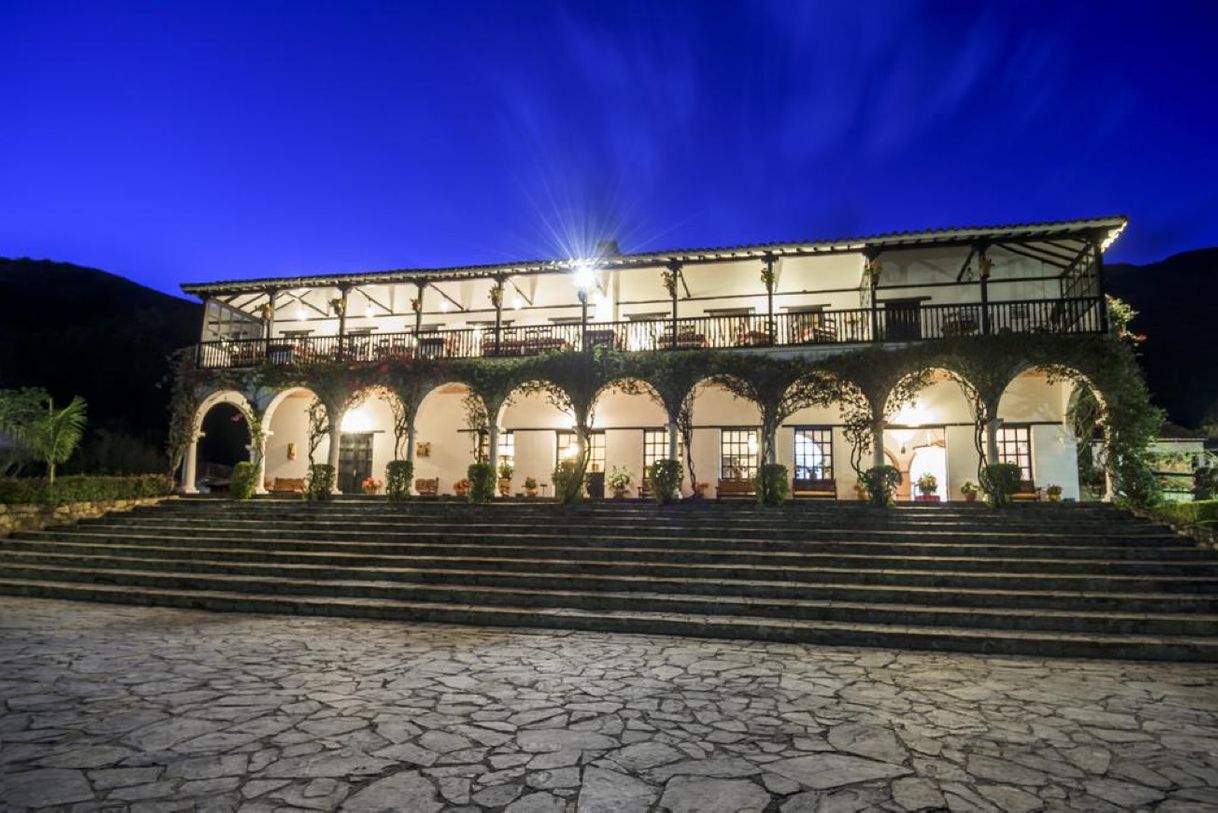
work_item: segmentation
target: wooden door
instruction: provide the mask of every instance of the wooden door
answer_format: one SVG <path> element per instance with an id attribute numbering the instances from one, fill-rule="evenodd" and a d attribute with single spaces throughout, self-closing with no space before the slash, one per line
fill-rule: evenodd
<path id="1" fill-rule="evenodd" d="M 343 433 L 341 437 L 339 460 L 338 483 L 340 491 L 345 494 L 362 494 L 364 480 L 372 475 L 372 455 L 373 433 Z"/>

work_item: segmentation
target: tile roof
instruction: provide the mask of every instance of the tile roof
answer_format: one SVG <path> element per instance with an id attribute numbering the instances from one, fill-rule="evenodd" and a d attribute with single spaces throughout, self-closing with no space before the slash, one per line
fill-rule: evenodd
<path id="1" fill-rule="evenodd" d="M 1106 234 L 1104 246 L 1110 245 L 1127 225 L 1127 216 L 1115 215 L 1095 218 L 1000 225 L 947 227 L 917 231 L 898 231 L 855 237 L 688 248 L 611 255 L 595 260 L 600 268 L 658 267 L 673 262 L 689 263 L 727 261 L 772 255 L 780 257 L 849 252 L 860 252 L 865 248 L 897 248 L 911 246 L 961 243 L 982 239 L 996 240 L 1013 239 L 1029 240 L 1058 238 L 1098 231 Z M 588 258 L 520 261 L 448 267 L 398 269 L 347 273 L 258 278 L 182 284 L 183 292 L 200 295 L 289 288 L 410 282 L 418 280 L 444 280 L 567 271 Z"/>

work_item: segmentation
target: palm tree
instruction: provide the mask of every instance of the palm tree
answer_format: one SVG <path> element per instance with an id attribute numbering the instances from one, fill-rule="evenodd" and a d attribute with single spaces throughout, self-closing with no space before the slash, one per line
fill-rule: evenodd
<path id="1" fill-rule="evenodd" d="M 30 427 L 26 441 L 34 455 L 46 463 L 49 483 L 54 484 L 56 466 L 67 461 L 82 438 L 86 423 L 86 402 L 78 396 L 74 396 L 71 402 L 61 410 L 55 410 L 52 397 L 46 398 L 46 412 Z"/>

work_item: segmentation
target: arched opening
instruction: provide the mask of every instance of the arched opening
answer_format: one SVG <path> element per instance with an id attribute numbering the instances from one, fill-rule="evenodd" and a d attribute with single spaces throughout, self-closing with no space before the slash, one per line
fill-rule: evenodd
<path id="1" fill-rule="evenodd" d="M 706 494 L 720 499 L 749 496 L 755 493 L 754 482 L 762 462 L 761 413 L 757 405 L 749 400 L 741 398 L 713 380 L 703 380 L 693 388 L 691 420 L 693 424 L 690 453 L 698 481 L 707 484 Z M 689 482 L 690 489 L 698 486 Z"/>
<path id="2" fill-rule="evenodd" d="M 248 406 L 242 397 L 235 393 L 219 393 L 203 401 L 196 426 L 199 434 L 194 465 L 194 486 L 202 493 L 228 493 L 232 468 L 238 463 L 251 460 L 252 431 L 250 427 Z"/>
<path id="3" fill-rule="evenodd" d="M 536 382 L 521 384 L 509 394 L 498 413 L 498 456 L 502 474 L 507 470 L 501 468 L 505 463 L 512 472 L 506 483 L 508 494 L 524 494 L 526 481 L 534 481 L 541 496 L 553 496 L 552 475 L 559 460 L 572 459 L 578 455 L 575 429 L 576 419 L 573 413 L 558 406 L 550 393 L 539 389 Z M 602 483 L 605 457 L 604 435 L 594 433 L 589 446 L 589 470 L 596 464 Z"/>
<path id="4" fill-rule="evenodd" d="M 915 377 L 907 376 L 896 386 L 887 406 L 888 419 L 883 433 L 885 457 L 901 472 L 902 481 L 894 495 L 897 500 L 945 501 L 959 498 L 965 482 L 976 482 L 980 459 L 976 441 L 976 424 L 968 391 L 957 375 L 949 370 L 935 368 L 928 371 L 924 385 L 912 392 L 906 387 Z M 910 396 L 902 403 L 895 402 L 901 395 Z M 930 475 L 919 487 L 918 480 L 926 475 Z"/>
<path id="5" fill-rule="evenodd" d="M 355 394 L 340 422 L 340 448 L 336 475 L 338 488 L 344 494 L 379 493 L 385 482 L 387 463 L 394 458 L 396 442 L 394 431 L 394 396 L 382 387 L 371 387 Z"/>
<path id="6" fill-rule="evenodd" d="M 276 394 L 267 405 L 262 421 L 265 438 L 264 477 L 267 489 L 275 493 L 302 493 L 308 472 L 311 442 L 309 408 L 317 399 L 313 392 L 305 388 L 292 388 Z M 312 450 L 313 463 L 325 463 L 328 457 L 329 436 L 316 437 L 316 445 Z"/>
<path id="7" fill-rule="evenodd" d="M 1079 371 L 1063 368 L 1028 368 L 1014 376 L 1004 389 L 998 404 L 997 461 L 1020 466 L 1022 485 L 1016 499 L 1039 500 L 1060 487 L 1060 498 L 1067 501 L 1104 499 L 1109 491 L 1104 458 L 1104 425 L 1106 409 L 1101 392 Z"/>
<path id="8" fill-rule="evenodd" d="M 588 492 L 591 497 L 614 496 L 614 483 L 629 479 L 622 491 L 622 496 L 649 497 L 646 479 L 647 467 L 669 456 L 668 417 L 658 395 L 650 385 L 635 378 L 611 383 L 601 390 L 594 404 Z M 604 455 L 597 455 L 601 448 Z"/>
<path id="9" fill-rule="evenodd" d="M 421 495 L 452 494 L 460 492 L 459 484 L 467 478 L 468 467 L 475 459 L 479 448 L 485 445 L 486 439 L 469 429 L 468 400 L 471 396 L 471 390 L 463 383 L 449 381 L 433 387 L 420 401 L 415 421 L 414 473 L 416 490 Z"/>

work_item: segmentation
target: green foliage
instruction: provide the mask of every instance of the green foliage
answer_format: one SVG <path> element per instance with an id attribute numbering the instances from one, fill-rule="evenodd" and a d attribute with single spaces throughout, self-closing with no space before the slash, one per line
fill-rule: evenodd
<path id="1" fill-rule="evenodd" d="M 44 504 L 55 505 L 78 502 L 118 500 L 166 496 L 173 491 L 173 480 L 163 473 L 154 475 L 111 476 L 71 475 L 60 477 L 53 483 L 43 478 L 0 478 L 0 504 Z"/>
<path id="2" fill-rule="evenodd" d="M 43 404 L 51 398 L 44 389 L 24 388 L 15 390 L 0 390 L 0 433 L 12 441 L 5 460 L 0 460 L 0 475 L 9 475 L 18 473 L 24 464 L 33 456 L 28 441 L 28 436 L 43 414 Z"/>
<path id="3" fill-rule="evenodd" d="M 624 468 L 615 466 L 606 479 L 606 483 L 611 489 L 618 490 L 626 490 L 632 483 L 633 479 L 629 470 Z"/>
<path id="4" fill-rule="evenodd" d="M 939 484 L 936 476 L 930 472 L 926 472 L 917 479 L 916 483 L 920 492 L 925 495 L 931 495 L 937 493 Z"/>
<path id="5" fill-rule="evenodd" d="M 1218 466 L 1197 468 L 1193 473 L 1193 486 L 1192 493 L 1194 500 L 1201 501 L 1218 499 Z"/>
<path id="6" fill-rule="evenodd" d="M 779 464 L 763 464 L 759 469 L 755 483 L 756 499 L 758 504 L 771 506 L 780 505 L 787 499 L 790 489 L 787 466 Z"/>
<path id="7" fill-rule="evenodd" d="M 230 478 L 230 497 L 239 500 L 247 500 L 252 498 L 256 491 L 258 471 L 257 467 L 254 463 L 247 461 L 241 461 L 234 466 Z"/>
<path id="8" fill-rule="evenodd" d="M 500 461 L 498 468 L 498 476 L 502 479 L 511 479 L 514 473 L 514 469 L 513 465 L 506 461 Z"/>
<path id="9" fill-rule="evenodd" d="M 386 494 L 391 501 L 401 501 L 409 499 L 410 495 L 411 482 L 413 478 L 413 462 L 408 460 L 393 460 L 386 464 Z"/>
<path id="10" fill-rule="evenodd" d="M 326 464 L 311 464 L 306 477 L 306 484 L 303 497 L 307 501 L 324 501 L 330 499 L 336 479 L 336 472 L 333 466 Z"/>
<path id="11" fill-rule="evenodd" d="M 863 473 L 862 479 L 868 498 L 872 505 L 879 507 L 889 507 L 893 502 L 893 496 L 897 487 L 902 481 L 902 476 L 900 471 L 894 467 L 887 465 L 881 465 L 870 468 Z"/>
<path id="12" fill-rule="evenodd" d="M 967 495 L 971 494 L 975 495 L 980 492 L 980 487 L 975 483 L 971 481 L 965 481 L 961 486 L 960 490 L 963 495 Z"/>
<path id="13" fill-rule="evenodd" d="M 569 504 L 583 500 L 584 478 L 580 465 L 575 461 L 565 460 L 558 463 L 552 475 L 556 498 L 561 502 Z"/>
<path id="14" fill-rule="evenodd" d="M 1211 524 L 1218 523 L 1218 498 L 1195 502 L 1164 504 L 1155 510 L 1157 514 L 1174 523 L 1187 525 L 1196 524 Z"/>
<path id="15" fill-rule="evenodd" d="M 669 504 L 676 500 L 678 495 L 682 477 L 680 461 L 670 459 L 660 459 L 648 468 L 647 476 L 649 488 L 654 500 L 659 504 Z"/>
<path id="16" fill-rule="evenodd" d="M 991 507 L 999 508 L 1010 502 L 1011 496 L 1017 492 L 1021 483 L 1022 472 L 1019 466 L 1011 463 L 990 463 L 985 466 L 982 473 L 981 486 Z"/>
<path id="17" fill-rule="evenodd" d="M 46 464 L 48 479 L 53 484 L 57 466 L 66 462 L 82 439 L 86 422 L 86 406 L 84 400 L 75 396 L 67 406 L 59 410 L 55 409 L 52 399 L 46 398 L 45 412 L 40 419 L 35 421 L 24 438 L 34 456 Z"/>
<path id="18" fill-rule="evenodd" d="M 492 501 L 496 488 L 496 472 L 489 462 L 479 461 L 468 466 L 467 477 L 469 484 L 468 500 L 473 503 L 484 503 Z"/>

